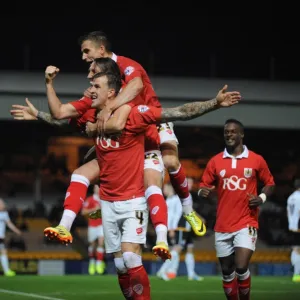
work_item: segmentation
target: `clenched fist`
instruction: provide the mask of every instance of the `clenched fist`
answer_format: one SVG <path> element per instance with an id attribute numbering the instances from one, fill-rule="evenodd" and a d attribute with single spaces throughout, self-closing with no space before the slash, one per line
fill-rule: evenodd
<path id="1" fill-rule="evenodd" d="M 45 78 L 47 82 L 52 81 L 56 76 L 59 71 L 59 70 L 60 69 L 55 66 L 48 66 L 45 71 Z"/>

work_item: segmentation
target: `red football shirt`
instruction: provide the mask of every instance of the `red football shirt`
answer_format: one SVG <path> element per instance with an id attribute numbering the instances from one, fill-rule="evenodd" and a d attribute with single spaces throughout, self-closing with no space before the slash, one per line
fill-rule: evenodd
<path id="1" fill-rule="evenodd" d="M 137 77 L 141 77 L 144 86 L 143 90 L 140 95 L 143 99 L 145 104 L 150 106 L 161 107 L 161 105 L 155 92 L 149 77 L 144 68 L 137 62 L 129 58 L 122 56 L 118 56 L 114 54 L 113 54 L 112 58 L 118 65 L 121 71 L 121 74 L 124 75 L 124 79 L 127 84 L 130 80 L 131 80 Z"/>
<path id="2" fill-rule="evenodd" d="M 210 159 L 203 174 L 200 187 L 207 187 L 216 186 L 218 200 L 216 222 L 214 230 L 217 232 L 234 232 L 246 227 L 251 226 L 258 228 L 258 209 L 250 209 L 248 206 L 249 198 L 248 193 L 257 195 L 257 180 L 262 181 L 265 186 L 274 185 L 274 180 L 265 160 L 262 156 L 250 151 L 244 145 L 244 150 L 242 154 L 234 158 L 225 150 Z"/>
<path id="3" fill-rule="evenodd" d="M 74 107 L 77 111 L 80 117 L 70 120 L 70 124 L 78 128 L 81 132 L 85 132 L 85 125 L 86 121 L 95 122 L 93 115 L 92 117 L 93 121 L 91 121 L 91 113 L 89 110 L 91 106 L 92 100 L 86 97 L 84 97 L 79 100 L 70 102 Z M 152 124 L 153 125 L 149 125 L 145 132 L 145 152 L 153 150 L 159 150 L 160 140 L 156 125 Z M 141 95 L 137 95 L 132 101 L 128 103 L 131 107 L 145 103 Z"/>
<path id="4" fill-rule="evenodd" d="M 84 200 L 83 206 L 86 209 L 93 209 L 98 210 L 96 209 L 100 208 L 100 200 L 98 195 L 92 195 L 88 197 Z M 89 217 L 88 222 L 88 226 L 92 227 L 96 227 L 102 225 L 102 219 L 90 219 Z"/>
<path id="5" fill-rule="evenodd" d="M 97 109 L 87 109 L 82 115 L 77 118 L 75 118 L 69 119 L 69 124 L 82 133 L 85 133 L 86 127 L 86 122 L 95 122 L 96 110 Z"/>
<path id="6" fill-rule="evenodd" d="M 113 137 L 107 138 L 103 138 L 99 137 L 95 139 L 96 148 L 98 161 L 100 169 L 100 199 L 110 201 L 119 201 L 132 199 L 144 196 L 144 133 L 149 124 L 160 122 L 161 112 L 161 108 L 152 107 L 141 105 L 133 108 L 130 113 L 125 127 L 120 137 L 115 139 Z"/>

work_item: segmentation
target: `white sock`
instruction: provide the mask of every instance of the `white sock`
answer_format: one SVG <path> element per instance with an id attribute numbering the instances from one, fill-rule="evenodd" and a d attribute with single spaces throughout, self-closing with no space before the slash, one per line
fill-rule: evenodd
<path id="1" fill-rule="evenodd" d="M 61 220 L 59 224 L 63 226 L 69 231 L 71 230 L 71 227 L 76 217 L 76 213 L 71 210 L 65 209 L 67 210 L 64 210 Z"/>
<path id="2" fill-rule="evenodd" d="M 177 272 L 178 270 L 180 261 L 180 257 L 178 253 L 179 252 L 173 251 L 172 250 L 171 255 L 172 255 L 171 264 L 168 271 L 170 273 L 175 273 L 177 276 Z"/>
<path id="3" fill-rule="evenodd" d="M 1 257 L 1 262 L 2 268 L 4 272 L 5 273 L 9 271 L 9 265 L 8 258 L 6 254 L 2 254 Z"/>
<path id="4" fill-rule="evenodd" d="M 179 199 L 181 200 L 183 213 L 185 215 L 190 214 L 193 210 L 193 202 L 192 198 L 190 193 L 188 197 L 184 199 Z"/>
<path id="5" fill-rule="evenodd" d="M 94 266 L 95 262 L 95 259 L 94 258 L 90 258 L 89 263 L 89 264 L 93 264 Z"/>
<path id="6" fill-rule="evenodd" d="M 165 261 L 160 268 L 157 273 L 163 274 L 167 272 L 171 264 L 171 260 L 169 259 Z"/>
<path id="7" fill-rule="evenodd" d="M 194 273 L 195 266 L 195 262 L 194 255 L 191 253 L 186 253 L 185 258 L 185 262 L 187 270 L 188 277 L 190 278 L 194 276 L 195 272 Z"/>
<path id="8" fill-rule="evenodd" d="M 163 225 L 164 224 L 160 224 L 156 226 L 155 230 L 157 238 L 156 241 L 159 242 L 164 242 L 168 245 L 167 237 L 167 233 L 168 231 L 167 226 Z"/>

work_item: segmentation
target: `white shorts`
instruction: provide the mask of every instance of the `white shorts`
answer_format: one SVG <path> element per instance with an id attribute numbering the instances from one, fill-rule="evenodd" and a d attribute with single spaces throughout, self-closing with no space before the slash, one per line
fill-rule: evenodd
<path id="1" fill-rule="evenodd" d="M 178 140 L 174 132 L 174 124 L 171 122 L 167 122 L 169 123 L 163 123 L 159 124 L 158 129 L 159 134 L 160 138 L 160 144 L 162 144 L 169 141 L 175 141 L 177 145 L 178 144 L 179 144 Z"/>
<path id="2" fill-rule="evenodd" d="M 103 226 L 101 225 L 97 226 L 89 226 L 88 229 L 88 241 L 89 243 L 93 242 L 104 235 L 103 232 Z"/>
<path id="3" fill-rule="evenodd" d="M 102 221 L 104 233 L 104 237 L 106 253 L 113 253 L 121 251 L 121 243 L 126 242 L 141 244 L 146 244 L 146 235 L 148 223 L 148 205 L 145 197 L 142 197 L 124 201 L 118 201 L 112 202 L 101 200 Z"/>
<path id="4" fill-rule="evenodd" d="M 164 178 L 164 165 L 161 153 L 161 151 L 157 150 L 151 150 L 153 151 L 149 151 L 145 152 L 144 165 L 144 169 L 153 169 L 161 173 L 162 174 L 162 178 Z"/>
<path id="5" fill-rule="evenodd" d="M 227 233 L 215 232 L 215 245 L 216 253 L 217 257 L 226 257 L 230 255 L 234 252 L 234 248 L 237 247 L 245 248 L 250 249 L 255 252 L 255 248 L 257 239 L 257 229 L 253 228 L 254 227 L 250 227 L 248 228 L 244 228 L 238 231 L 233 232 L 231 233 Z"/>

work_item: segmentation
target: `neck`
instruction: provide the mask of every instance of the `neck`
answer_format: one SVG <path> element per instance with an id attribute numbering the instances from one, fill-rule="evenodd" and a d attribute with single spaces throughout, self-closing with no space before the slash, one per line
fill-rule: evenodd
<path id="1" fill-rule="evenodd" d="M 243 154 L 244 148 L 243 144 L 241 144 L 235 147 L 226 147 L 227 152 L 231 155 L 233 156 L 237 156 L 241 154 L 242 152 Z"/>

